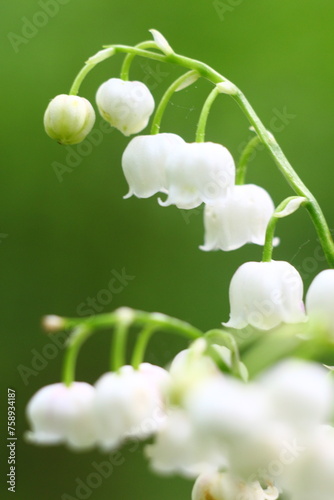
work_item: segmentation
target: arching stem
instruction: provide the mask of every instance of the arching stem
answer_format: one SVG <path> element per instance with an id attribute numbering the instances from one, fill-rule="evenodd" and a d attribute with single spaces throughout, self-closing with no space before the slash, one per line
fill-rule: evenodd
<path id="1" fill-rule="evenodd" d="M 204 142 L 205 138 L 205 134 L 208 117 L 213 103 L 218 95 L 220 94 L 220 91 L 215 87 L 210 93 L 205 102 L 198 122 L 196 136 L 196 142 Z"/>

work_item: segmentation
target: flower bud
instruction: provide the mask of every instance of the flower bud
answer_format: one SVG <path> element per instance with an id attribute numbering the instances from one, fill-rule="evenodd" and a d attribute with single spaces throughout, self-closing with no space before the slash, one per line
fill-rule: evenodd
<path id="1" fill-rule="evenodd" d="M 166 192 L 166 176 L 165 172 L 166 162 L 169 153 L 178 145 L 184 143 L 183 139 L 177 135 L 169 133 L 156 134 L 158 135 L 139 136 L 132 139 L 123 153 L 122 162 L 123 171 L 129 186 L 129 192 L 126 196 L 126 198 L 134 195 L 140 198 L 147 198 L 159 192 Z"/>
<path id="2" fill-rule="evenodd" d="M 199 248 L 206 251 L 221 249 L 225 252 L 239 248 L 247 243 L 254 243 L 260 245 L 264 245 L 267 225 L 274 212 L 274 205 L 269 195 L 265 190 L 258 186 L 249 184 L 251 185 L 238 185 L 224 198 L 217 200 L 214 204 L 205 206 L 204 216 L 205 234 L 205 244 Z"/>
<path id="3" fill-rule="evenodd" d="M 328 328 L 331 333 L 334 334 L 334 269 L 328 269 L 321 272 L 315 277 L 310 286 L 306 295 L 306 307 L 308 315 L 322 322 L 323 325 Z"/>
<path id="4" fill-rule="evenodd" d="M 281 323 L 297 323 L 306 321 L 303 302 L 303 282 L 297 270 L 287 262 L 281 261 L 272 261 L 270 262 L 248 262 L 240 266 L 232 278 L 229 291 L 231 312 L 229 322 L 223 325 L 240 329 L 250 325 L 262 330 L 268 330 L 277 326 Z"/>
<path id="5" fill-rule="evenodd" d="M 219 144 L 208 142 L 206 143 L 200 143 L 182 144 L 175 148 L 168 156 L 166 163 L 166 179 L 167 183 L 168 197 L 165 202 L 159 202 L 163 206 L 168 206 L 174 203 L 178 208 L 185 209 L 190 209 L 195 208 L 203 202 L 209 204 L 213 204 L 219 199 L 225 197 L 234 184 L 235 178 L 235 166 L 232 156 L 226 148 Z"/>
<path id="6" fill-rule="evenodd" d="M 154 109 L 154 99 L 146 85 L 138 81 L 126 81 L 116 78 L 112 78 L 102 84 L 99 88 L 96 95 L 96 102 L 101 116 L 114 127 L 122 132 L 126 136 L 138 133 L 146 127 L 149 119 Z"/>
<path id="7" fill-rule="evenodd" d="M 61 94 L 57 96 L 49 103 L 44 116 L 44 125 L 46 132 L 51 138 L 56 139 L 59 143 L 69 145 L 77 144 L 84 140 L 91 130 L 95 121 L 95 113 L 93 107 L 87 99 L 78 96 Z"/>
<path id="8" fill-rule="evenodd" d="M 74 449 L 84 449 L 89 448 L 95 444 L 96 440 L 94 407 L 95 389 L 87 383 L 79 382 L 75 382 L 68 387 L 61 383 L 49 385 L 39 390 L 32 398 L 29 402 L 27 408 L 27 417 L 33 430 L 28 432 L 26 436 L 29 441 L 36 444 L 47 445 L 59 444 L 63 443 Z"/>

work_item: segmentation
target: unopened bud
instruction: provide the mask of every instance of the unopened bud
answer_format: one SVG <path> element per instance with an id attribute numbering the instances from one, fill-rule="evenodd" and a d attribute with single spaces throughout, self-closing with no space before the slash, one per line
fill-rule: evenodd
<path id="1" fill-rule="evenodd" d="M 71 95 L 62 94 L 57 96 L 49 103 L 44 116 L 44 126 L 47 134 L 52 138 L 62 144 L 71 145 L 79 143 L 83 141 L 91 130 L 95 121 L 95 112 L 90 102 L 86 99 L 82 97 Z"/>
<path id="2" fill-rule="evenodd" d="M 47 315 L 42 318 L 42 326 L 45 331 L 50 332 L 55 332 L 60 330 L 64 328 L 65 324 L 65 320 L 61 317 L 56 315 Z"/>

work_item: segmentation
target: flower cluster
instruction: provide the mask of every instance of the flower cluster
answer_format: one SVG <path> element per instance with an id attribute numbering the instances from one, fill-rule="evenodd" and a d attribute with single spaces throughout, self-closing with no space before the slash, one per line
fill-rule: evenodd
<path id="1" fill-rule="evenodd" d="M 32 429 L 27 435 L 28 440 L 37 444 L 64 444 L 73 449 L 88 449 L 94 446 L 98 446 L 105 450 L 113 449 L 117 447 L 126 439 L 133 437 L 144 439 L 158 430 L 163 418 L 164 406 L 162 395 L 164 386 L 167 384 L 169 375 L 164 369 L 143 362 L 136 371 L 132 366 L 124 366 L 117 372 L 110 372 L 105 374 L 92 386 L 83 382 L 75 382 L 68 386 L 60 383 L 47 386 L 38 391 L 27 406 L 27 416 Z"/>
<path id="2" fill-rule="evenodd" d="M 55 97 L 46 110 L 44 123 L 47 134 L 62 144 L 76 144 L 85 138 L 93 126 L 96 115 L 89 101 L 76 95 L 83 77 L 94 65 L 119 51 L 129 51 L 122 68 L 121 78 L 111 78 L 100 86 L 96 95 L 96 104 L 102 117 L 126 136 L 137 134 L 145 129 L 154 110 L 155 102 L 148 88 L 141 82 L 128 80 L 129 65 L 135 54 L 185 65 L 190 71 L 176 80 L 165 93 L 154 115 L 151 134 L 136 136 L 130 140 L 122 156 L 122 168 L 130 190 L 125 197 L 147 198 L 161 193 L 165 199 L 157 199 L 162 207 L 173 205 L 182 210 L 194 209 L 203 204 L 205 236 L 201 250 L 231 251 L 250 243 L 264 246 L 262 262 L 246 262 L 237 269 L 230 283 L 230 318 L 219 330 L 212 330 L 203 335 L 194 327 L 163 315 L 127 311 L 98 319 L 71 321 L 53 316 L 48 319 L 48 331 L 85 325 L 89 331 L 102 325 L 128 329 L 134 322 L 143 328 L 137 342 L 131 365 L 126 365 L 123 331 L 115 337 L 116 362 L 112 371 L 103 375 L 94 386 L 65 377 L 64 382 L 41 388 L 28 404 L 27 414 L 31 427 L 26 438 L 37 444 L 64 444 L 73 449 L 89 449 L 96 446 L 103 451 L 114 450 L 128 440 L 152 440 L 143 448 L 152 470 L 161 474 L 178 474 L 195 479 L 192 500 L 276 500 L 282 495 L 290 500 L 332 500 L 334 492 L 333 465 L 334 459 L 334 393 L 333 368 L 310 360 L 319 358 L 334 341 L 334 269 L 328 269 L 318 273 L 304 297 L 303 278 L 289 262 L 272 260 L 273 247 L 279 242 L 274 236 L 277 220 L 290 215 L 302 205 L 309 211 L 330 266 L 334 267 L 334 244 L 318 203 L 293 170 L 271 133 L 267 131 L 244 96 L 233 84 L 206 65 L 177 55 L 162 35 L 152 29 L 154 41 L 132 48 L 117 45 L 108 47 L 89 59 L 72 86 L 72 93 Z M 233 96 L 247 115 L 257 135 L 246 147 L 237 166 L 230 152 L 223 145 L 204 141 L 206 121 L 213 101 L 221 93 Z M 215 84 L 200 115 L 195 142 L 188 142 L 174 133 L 160 133 L 160 120 L 171 95 L 196 81 L 202 75 Z M 268 192 L 258 185 L 244 183 L 246 164 L 257 140 L 263 142 L 297 195 L 286 199 L 276 209 Z M 179 353 L 166 369 L 143 362 L 147 342 L 153 332 L 162 326 L 194 340 L 189 348 Z M 81 335 L 74 335 L 68 349 L 77 349 Z M 75 360 L 78 352 L 74 350 L 68 360 Z M 146 51 L 152 46 L 161 53 Z M 123 351 L 123 359 L 116 358 Z"/>
<path id="3" fill-rule="evenodd" d="M 174 205 L 181 209 L 193 209 L 204 203 L 205 244 L 199 248 L 206 251 L 220 249 L 226 251 L 233 250 L 249 243 L 264 245 L 267 224 L 274 212 L 274 204 L 269 195 L 264 189 L 254 185 L 235 185 L 235 176 L 236 168 L 232 155 L 224 146 L 210 142 L 187 143 L 178 135 L 171 133 L 162 133 L 151 135 L 143 135 L 133 138 L 125 149 L 122 159 L 122 165 L 125 177 L 129 185 L 129 191 L 125 198 L 135 195 L 140 198 L 146 198 L 162 192 L 168 196 L 165 201 L 159 200 L 160 206 Z M 154 100 L 148 88 L 141 82 L 111 78 L 100 86 L 96 95 L 96 103 L 101 116 L 111 125 L 127 136 L 138 133 L 145 128 L 154 109 Z M 84 98 L 72 95 L 59 95 L 51 101 L 45 113 L 44 123 L 47 134 L 62 144 L 75 144 L 83 140 L 93 127 L 95 115 L 92 105 Z"/>
<path id="4" fill-rule="evenodd" d="M 309 478 L 308 486 L 315 493 L 318 487 L 331 494 L 334 485 L 331 467 L 323 468 L 322 464 L 333 455 L 334 428 L 329 425 L 334 416 L 334 382 L 328 375 L 328 370 L 312 362 L 291 359 L 281 362 L 250 382 L 246 383 L 226 373 L 222 373 L 213 357 L 208 355 L 208 345 L 204 339 L 199 339 L 175 357 L 168 370 L 146 363 L 141 364 L 137 370 L 130 366 L 124 366 L 117 372 L 106 373 L 92 386 L 82 382 L 75 382 L 67 387 L 63 384 L 55 384 L 43 388 L 34 395 L 27 407 L 27 414 L 32 430 L 26 435 L 30 441 L 39 444 L 64 444 L 74 449 L 88 449 L 96 445 L 104 451 L 114 450 L 126 440 L 143 440 L 153 436 L 153 443 L 146 446 L 145 451 L 153 470 L 161 474 L 177 474 L 196 479 L 193 494 L 193 500 L 209 498 L 228 500 L 247 498 L 254 500 L 277 499 L 280 491 L 290 492 L 292 499 L 305 500 L 306 496 L 305 475 Z M 223 360 L 228 366 L 231 361 L 231 353 L 227 348 L 213 345 L 216 360 Z M 330 494 L 316 498 L 330 499 Z M 312 475 L 306 474 L 309 469 L 313 471 Z"/>

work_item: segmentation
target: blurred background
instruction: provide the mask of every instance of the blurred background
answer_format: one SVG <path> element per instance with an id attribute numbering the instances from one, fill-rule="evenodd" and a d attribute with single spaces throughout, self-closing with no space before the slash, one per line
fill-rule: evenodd
<path id="1" fill-rule="evenodd" d="M 103 45 L 113 43 L 135 44 L 151 37 L 147 30 L 154 27 L 163 33 L 177 52 L 203 60 L 224 74 L 243 90 L 267 126 L 272 129 L 291 162 L 321 203 L 330 225 L 334 227 L 333 189 L 334 39 L 334 4 L 329 0 L 279 0 L 164 1 L 106 0 L 14 0 L 1 5 L 2 116 L 0 242 L 2 303 L 1 324 L 1 421 L 5 423 L 7 387 L 15 388 L 17 401 L 17 498 L 21 500 L 134 499 L 186 500 L 190 498 L 192 482 L 178 478 L 161 478 L 151 474 L 140 450 L 126 446 L 120 453 L 109 476 L 92 486 L 91 476 L 97 465 L 109 458 L 96 451 L 77 455 L 63 448 L 37 448 L 26 444 L 22 436 L 27 427 L 24 411 L 26 403 L 41 386 L 59 381 L 63 352 L 63 337 L 51 340 L 40 329 L 40 317 L 51 313 L 70 316 L 90 314 L 89 301 L 94 300 L 96 312 L 108 311 L 124 305 L 151 311 L 159 311 L 187 320 L 202 329 L 217 327 L 229 317 L 228 285 L 233 273 L 242 262 L 261 259 L 261 247 L 248 246 L 229 254 L 201 252 L 198 247 L 203 241 L 202 209 L 188 212 L 158 206 L 156 200 L 121 199 L 128 190 L 121 169 L 121 155 L 129 139 L 103 125 L 101 117 L 97 117 L 94 133 L 82 146 L 62 147 L 47 137 L 42 126 L 43 113 L 50 99 L 59 94 L 68 92 L 73 79 L 85 60 Z M 282 245 L 275 250 L 275 259 L 289 260 L 299 269 L 307 287 L 313 276 L 326 266 L 308 215 L 302 210 L 277 226 Z M 250 135 L 247 121 L 230 98 L 223 96 L 215 104 L 208 124 L 207 139 L 222 143 L 230 149 L 236 159 Z M 162 130 L 180 134 L 192 142 L 201 107 L 210 88 L 207 82 L 201 81 L 174 96 L 164 119 Z M 77 379 L 93 382 L 107 369 L 110 334 L 102 331 L 86 344 L 79 359 Z M 276 204 L 292 193 L 266 152 L 260 150 L 251 164 L 248 180 L 268 188 Z M 180 69 L 137 58 L 130 77 L 143 80 L 158 100 L 168 85 L 181 73 Z M 118 74 L 123 56 L 118 56 L 101 64 L 83 83 L 80 94 L 94 102 L 95 91 L 103 81 Z M 147 356 L 148 361 L 164 365 L 187 343 L 162 334 L 154 337 Z M 125 271 L 129 277 L 119 293 L 106 300 L 103 294 L 113 274 Z M 5 429 L 3 429 L 2 449 L 1 498 L 7 498 Z"/>

